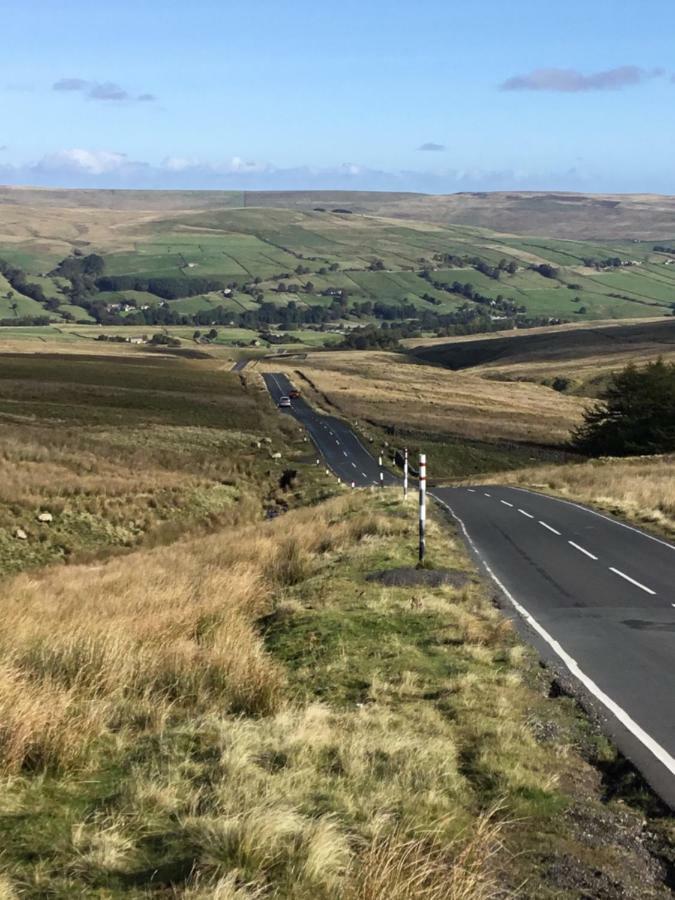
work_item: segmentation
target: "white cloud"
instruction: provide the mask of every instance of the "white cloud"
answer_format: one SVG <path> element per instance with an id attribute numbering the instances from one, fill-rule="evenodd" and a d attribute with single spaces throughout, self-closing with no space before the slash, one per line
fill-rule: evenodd
<path id="1" fill-rule="evenodd" d="M 18 166 L 0 165 L 0 183 L 60 187 L 152 189 L 271 190 L 367 190 L 443 193 L 518 189 L 525 190 L 613 190 L 613 185 L 596 181 L 591 183 L 586 175 L 576 167 L 556 172 L 545 172 L 447 168 L 434 171 L 383 171 L 348 162 L 331 167 L 302 166 L 281 168 L 267 162 L 250 161 L 239 154 L 217 162 L 204 162 L 189 156 L 167 156 L 159 165 L 133 159 L 123 152 L 107 149 L 70 148 L 52 152 L 36 162 Z"/>
<path id="2" fill-rule="evenodd" d="M 89 150 L 77 148 L 58 151 L 45 156 L 34 166 L 35 170 L 43 173 L 56 172 L 60 173 L 65 172 L 80 173 L 88 175 L 101 175 L 118 171 L 129 164 L 126 154 L 107 150 Z"/>

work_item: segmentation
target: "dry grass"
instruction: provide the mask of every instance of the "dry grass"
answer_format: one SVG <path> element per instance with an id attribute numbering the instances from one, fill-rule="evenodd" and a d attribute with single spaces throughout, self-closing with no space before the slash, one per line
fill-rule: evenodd
<path id="1" fill-rule="evenodd" d="M 528 875 L 527 898 L 543 897 L 538 866 L 561 830 L 559 782 L 591 771 L 575 752 L 577 721 L 526 684 L 536 667 L 474 578 L 463 588 L 414 589 L 420 605 L 412 608 L 409 589 L 383 587 L 364 578 L 374 570 L 409 563 L 414 549 L 415 511 L 389 492 L 350 492 L 317 507 L 293 511 L 280 519 L 130 554 L 98 565 L 61 567 L 5 581 L 0 646 L 4 662 L 0 680 L 1 833 L 8 850 L 0 860 L 5 896 L 174 896 L 197 900 L 483 900 L 505 896 Z M 427 528 L 430 545 L 453 569 L 467 566 L 464 550 L 434 515 Z M 555 717 L 555 745 L 539 741 L 533 724 Z M 513 851 L 526 846 L 529 854 L 521 869 Z"/>
<path id="2" fill-rule="evenodd" d="M 386 831 L 375 834 L 361 859 L 354 886 L 348 895 L 349 900 L 447 900 L 487 900 L 507 896 L 488 864 L 501 848 L 500 838 L 505 826 L 489 813 L 480 816 L 469 839 L 458 847 L 449 848 L 441 836 L 432 829 L 422 837 L 410 838 L 405 831 Z"/>
<path id="3" fill-rule="evenodd" d="M 3 585 L 4 614 L 0 626 L 0 767 L 5 776 L 6 798 L 34 779 L 88 778 L 111 753 L 113 759 L 152 738 L 159 751 L 150 764 L 138 754 L 117 790 L 117 809 L 105 807 L 73 820 L 66 840 L 58 843 L 61 876 L 66 894 L 80 884 L 105 885 L 143 865 L 145 837 L 169 829 L 193 859 L 184 896 L 241 899 L 278 896 L 308 900 L 427 897 L 439 898 L 489 897 L 500 823 L 476 820 L 465 808 L 470 792 L 458 769 L 452 729 L 436 709 L 419 710 L 411 724 L 405 711 L 390 707 L 389 697 L 403 696 L 401 688 L 381 682 L 382 701 L 360 709 L 338 709 L 322 703 L 290 703 L 285 670 L 265 651 L 256 623 L 289 600 L 297 585 L 311 585 L 330 560 L 366 558 L 412 527 L 412 521 L 363 505 L 360 495 L 347 494 L 318 508 L 295 511 L 281 520 L 134 554 L 94 566 L 72 566 L 16 576 Z M 39 866 L 26 875 L 33 887 L 50 882 Z M 411 676 L 404 691 L 412 699 L 425 683 Z M 480 620 L 485 610 L 465 608 L 461 618 Z M 479 632 L 476 639 L 493 647 L 500 637 Z M 195 756 L 180 749 L 187 737 L 200 748 Z M 445 824 L 431 832 L 424 824 L 441 815 Z M 316 583 L 317 603 L 331 582 Z"/>
<path id="4" fill-rule="evenodd" d="M 670 536 L 675 535 L 675 455 L 596 460 L 577 465 L 549 466 L 501 474 L 499 480 L 508 483 L 548 490 L 565 497 L 608 510 L 639 524 L 650 524 Z"/>
<path id="5" fill-rule="evenodd" d="M 409 362 L 399 355 L 380 352 L 326 352 L 312 355 L 300 364 L 274 362 L 273 369 L 285 368 L 291 373 L 297 367 L 315 384 L 320 394 L 312 397 L 320 401 L 323 394 L 350 420 L 371 420 L 383 425 L 417 429 L 481 440 L 512 440 L 546 444 L 559 443 L 567 440 L 571 428 L 579 423 L 584 404 L 578 398 L 568 397 L 540 385 L 527 383 L 511 384 L 488 380 L 468 372 L 456 372 Z"/>
<path id="6" fill-rule="evenodd" d="M 339 522 L 330 508 L 297 512 L 293 520 L 239 528 L 94 565 L 73 566 L 20 575 L 5 583 L 0 639 L 3 662 L 0 680 L 0 767 L 7 771 L 46 766 L 66 767 L 85 756 L 91 744 L 112 731 L 135 721 L 162 725 L 180 707 L 201 714 L 226 710 L 266 716 L 280 707 L 284 674 L 265 652 L 253 624 L 272 610 L 278 593 L 310 576 L 315 556 L 371 533 L 386 532 L 390 525 L 369 515 Z"/>

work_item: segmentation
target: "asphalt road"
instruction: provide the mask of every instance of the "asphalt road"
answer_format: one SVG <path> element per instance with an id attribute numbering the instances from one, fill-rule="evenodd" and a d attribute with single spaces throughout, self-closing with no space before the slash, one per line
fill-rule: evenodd
<path id="1" fill-rule="evenodd" d="M 512 611 L 521 629 L 545 658 L 575 684 L 575 692 L 592 708 L 624 755 L 635 764 L 659 795 L 675 810 L 675 546 L 587 508 L 535 492 L 500 485 L 434 489 L 430 492 L 457 520 L 477 560 L 497 584 L 504 606 Z M 305 427 L 321 455 L 341 479 L 360 487 L 378 483 L 378 464 L 343 420 L 316 413 L 302 398 L 289 411 Z M 293 386 L 283 374 L 263 376 L 274 400 L 288 394 Z M 387 472 L 385 484 L 400 484 L 399 479 Z"/>
<path id="2" fill-rule="evenodd" d="M 304 427 L 327 464 L 341 480 L 356 487 L 362 487 L 380 484 L 378 462 L 344 421 L 334 417 L 319 414 L 301 398 L 293 400 L 291 409 L 281 409 L 280 412 L 293 415 Z M 263 377 L 273 399 L 277 404 L 281 396 L 288 395 L 294 386 L 284 374 L 264 374 Z M 397 479 L 386 470 L 382 472 L 385 485 L 397 483 Z"/>
<path id="3" fill-rule="evenodd" d="M 448 506 L 460 524 L 475 553 L 522 620 L 543 656 L 558 665 L 562 662 L 582 689 L 585 699 L 603 722 L 605 730 L 666 802 L 675 810 L 675 546 L 584 507 L 534 492 L 502 486 L 477 486 L 465 488 L 434 488 L 434 496 Z"/>

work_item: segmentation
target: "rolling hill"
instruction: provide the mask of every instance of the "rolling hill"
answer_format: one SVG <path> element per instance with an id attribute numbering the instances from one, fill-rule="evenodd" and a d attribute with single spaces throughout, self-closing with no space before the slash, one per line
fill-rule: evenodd
<path id="1" fill-rule="evenodd" d="M 206 319 L 221 307 L 216 323 L 250 326 L 257 315 L 276 318 L 269 310 L 295 304 L 301 322 L 352 320 L 352 326 L 377 322 L 412 323 L 429 333 L 441 328 L 487 331 L 513 320 L 525 325 L 669 315 L 675 301 L 675 227 L 675 202 L 668 198 L 623 198 L 617 201 L 576 195 L 456 195 L 441 198 L 420 195 L 312 192 L 242 194 L 235 192 L 71 191 L 0 188 L 0 258 L 25 273 L 25 282 L 42 287 L 45 301 L 40 303 L 22 284 L 0 285 L 0 318 L 7 322 L 43 316 L 51 320 L 100 321 L 102 308 L 123 324 L 125 315 L 140 318 L 132 309 L 118 314 L 117 306 L 156 308 L 162 305 L 189 324 L 202 311 Z M 104 282 L 73 292 L 71 282 L 55 273 L 62 262 L 93 255 L 102 256 Z M 583 234 L 582 217 L 590 230 L 609 228 L 603 240 L 570 240 L 545 236 L 560 225 Z M 536 228 L 536 236 L 494 230 L 499 224 Z M 484 212 L 492 225 L 452 224 L 451 219 L 481 221 Z M 610 236 L 616 232 L 637 233 L 641 241 Z M 659 240 L 644 237 L 662 221 Z"/>

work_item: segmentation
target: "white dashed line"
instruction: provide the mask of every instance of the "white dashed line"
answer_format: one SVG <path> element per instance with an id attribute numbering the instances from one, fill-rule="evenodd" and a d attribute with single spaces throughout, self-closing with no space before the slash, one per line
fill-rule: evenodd
<path id="1" fill-rule="evenodd" d="M 609 567 L 610 571 L 611 571 L 642 590 L 651 595 L 655 595 L 657 593 L 655 591 L 645 586 L 632 578 L 621 571 L 613 567 Z"/>
<path id="2" fill-rule="evenodd" d="M 474 493 L 476 492 L 475 489 L 468 488 L 467 491 L 469 492 Z"/>
<path id="3" fill-rule="evenodd" d="M 528 512 L 524 510 L 519 508 L 518 512 L 527 517 L 533 520 L 534 516 Z"/>
<path id="4" fill-rule="evenodd" d="M 484 492 L 484 495 L 487 497 L 491 497 L 491 494 L 487 493 L 488 492 Z"/>
<path id="5" fill-rule="evenodd" d="M 353 462 L 351 463 L 352 467 L 356 468 L 356 464 Z"/>
<path id="6" fill-rule="evenodd" d="M 364 472 L 362 472 L 362 476 L 365 478 L 367 478 L 368 477 L 366 473 Z"/>
<path id="7" fill-rule="evenodd" d="M 446 503 L 440 501 L 458 522 L 468 542 L 488 573 L 509 600 L 516 610 L 551 648 L 565 664 L 572 675 L 578 679 L 616 718 L 671 774 L 675 776 L 675 758 L 653 738 L 621 707 L 594 682 L 579 666 L 577 662 L 562 646 L 515 598 L 500 580 L 481 554 L 463 522 Z"/>
<path id="8" fill-rule="evenodd" d="M 593 560 L 597 560 L 599 558 L 584 548 L 569 539 L 568 543 L 577 550 Z"/>
<path id="9" fill-rule="evenodd" d="M 336 439 L 336 445 L 340 446 L 340 444 L 339 440 Z"/>
<path id="10" fill-rule="evenodd" d="M 343 451 L 343 455 L 346 457 L 348 456 L 348 452 L 347 451 Z"/>
<path id="11" fill-rule="evenodd" d="M 511 503 L 502 499 L 499 501 L 504 505 L 509 507 L 513 507 L 515 505 Z"/>
<path id="12" fill-rule="evenodd" d="M 553 533 L 559 536 L 561 535 L 561 532 L 560 532 L 545 522 L 541 520 L 539 520 L 539 524 Z"/>

